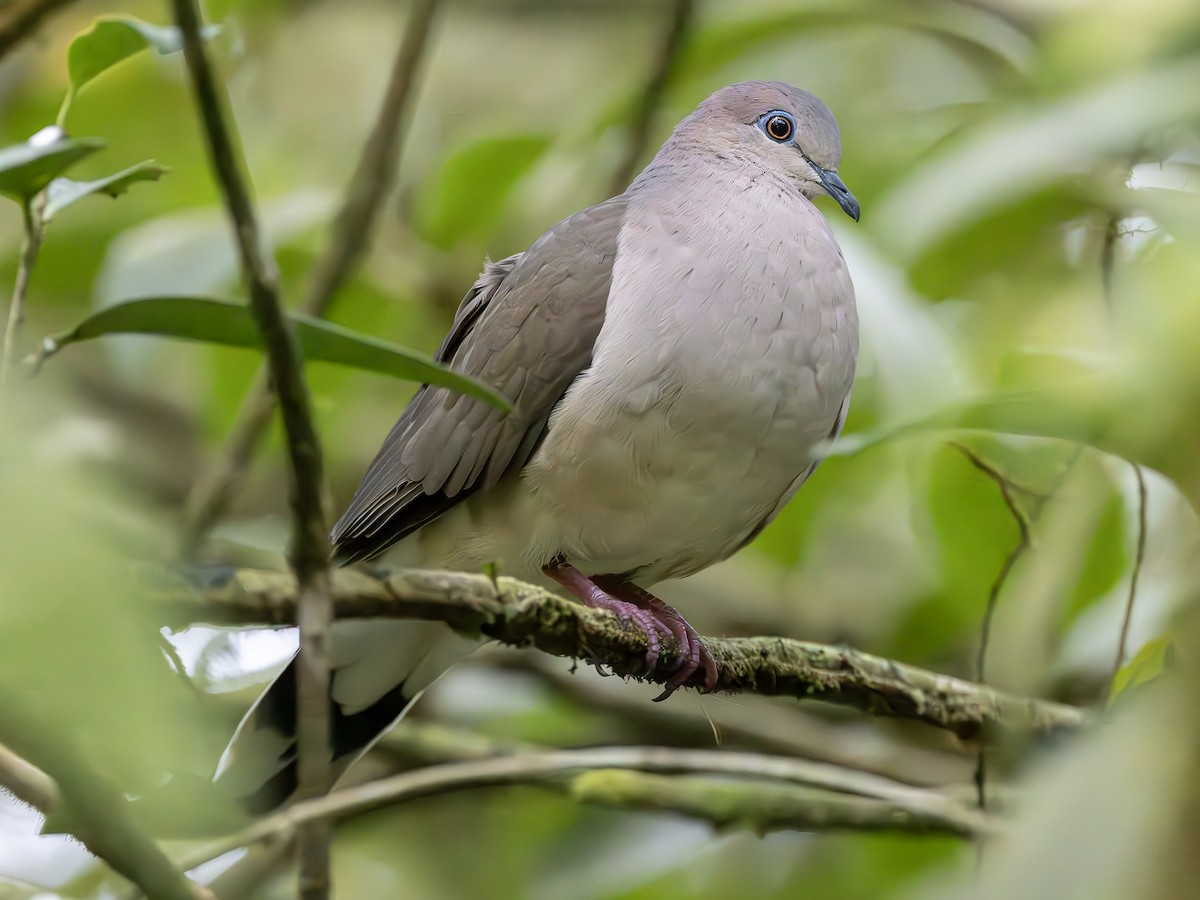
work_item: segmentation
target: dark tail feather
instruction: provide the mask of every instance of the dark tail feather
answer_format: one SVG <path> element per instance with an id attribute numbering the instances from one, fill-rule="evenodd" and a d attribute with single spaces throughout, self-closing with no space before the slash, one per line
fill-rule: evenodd
<path id="1" fill-rule="evenodd" d="M 420 694 L 450 666 L 479 645 L 458 637 L 437 622 L 344 622 L 335 625 L 330 704 L 332 756 L 335 777 L 342 773 L 403 715 Z M 214 782 L 253 815 L 262 815 L 289 802 L 298 788 L 296 737 L 296 662 L 294 658 L 259 698 L 241 722 L 219 764 Z"/>
<path id="2" fill-rule="evenodd" d="M 278 770 L 251 792 L 236 796 L 239 803 L 253 815 L 265 814 L 287 803 L 294 795 L 298 786 L 298 770 L 296 752 L 296 663 L 294 658 L 260 698 L 242 729 L 270 733 L 281 749 L 273 761 Z M 360 712 L 349 715 L 330 697 L 330 722 L 335 772 L 339 774 L 400 718 L 414 698 L 406 696 L 402 682 L 389 690 L 378 700 Z M 217 783 L 227 781 L 223 772 Z"/>

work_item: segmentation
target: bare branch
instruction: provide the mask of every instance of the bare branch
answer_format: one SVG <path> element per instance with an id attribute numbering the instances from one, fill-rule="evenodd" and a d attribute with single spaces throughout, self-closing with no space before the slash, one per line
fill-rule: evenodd
<path id="1" fill-rule="evenodd" d="M 44 813 L 49 813 L 58 808 L 61 802 L 57 786 L 51 777 L 4 746 L 0 744 L 0 787 L 9 792 L 19 800 Z"/>
<path id="2" fill-rule="evenodd" d="M 239 900 L 264 896 L 264 884 L 279 872 L 286 868 L 295 851 L 294 840 L 290 835 L 276 840 L 266 841 L 251 849 L 245 856 L 215 878 L 207 886 L 217 900 Z"/>
<path id="3" fill-rule="evenodd" d="M 10 305 L 0 353 L 0 390 L 6 384 L 15 363 L 19 332 L 24 319 L 25 304 L 32 272 L 42 241 L 42 231 L 39 212 L 43 194 L 35 198 L 25 200 L 22 204 L 24 234 L 14 289 Z"/>
<path id="4" fill-rule="evenodd" d="M 22 777 L 28 781 L 32 771 L 40 770 L 51 783 L 43 782 L 23 797 L 44 812 L 56 812 L 71 825 L 73 835 L 115 870 L 141 888 L 147 896 L 156 900 L 196 900 L 207 893 L 181 875 L 153 841 L 136 825 L 129 812 L 129 802 L 116 786 L 90 768 L 67 731 L 54 728 L 17 698 L 4 692 L 0 694 L 0 738 L 28 762 Z M 8 781 L 14 767 L 5 765 L 4 783 L 16 792 L 21 786 Z"/>
<path id="5" fill-rule="evenodd" d="M 1128 460 L 1133 469 L 1136 478 L 1138 491 L 1138 534 L 1134 564 L 1113 667 L 1110 679 L 1110 687 L 1125 659 L 1129 632 L 1139 579 L 1145 555 L 1147 527 L 1147 492 L 1143 467 L 1135 460 Z M 1110 212 L 1105 224 L 1099 259 L 1102 295 L 1110 321 L 1115 317 L 1116 309 L 1115 270 L 1117 242 L 1131 231 L 1119 228 L 1123 213 L 1119 208 Z M 1140 142 L 1129 155 L 1121 171 L 1122 181 L 1127 183 L 1142 153 L 1142 143 Z"/>
<path id="6" fill-rule="evenodd" d="M 244 173 L 246 169 L 224 112 L 228 102 L 217 82 L 205 50 L 196 0 L 171 0 L 176 22 L 182 34 L 186 61 L 203 125 L 213 168 L 235 233 L 251 313 L 264 345 L 272 383 L 280 403 L 291 472 L 292 532 L 290 554 L 299 587 L 298 609 L 301 639 L 297 678 L 299 783 L 300 796 L 320 796 L 331 786 L 331 774 L 328 750 L 330 733 L 328 699 L 329 671 L 328 639 L 333 610 L 330 599 L 321 449 L 313 421 L 298 342 L 280 301 L 274 264 L 263 254 L 260 234 Z M 301 897 L 320 900 L 329 896 L 329 830 L 318 825 L 298 835 Z"/>
<path id="7" fill-rule="evenodd" d="M 966 456 L 973 465 L 996 483 L 1002 499 L 1018 527 L 1019 541 L 1005 558 L 991 585 L 980 630 L 980 640 L 977 652 L 975 676 L 981 685 L 985 683 L 986 655 L 990 640 L 991 626 L 998 600 L 1017 561 L 1032 548 L 1032 522 L 1040 514 L 1045 505 L 1058 491 L 1066 477 L 1071 472 L 1082 453 L 1084 444 L 1076 445 L 1072 455 L 1049 489 L 1042 493 L 1020 486 L 965 445 L 952 442 L 953 446 Z M 988 806 L 987 785 L 987 745 L 981 741 L 978 747 L 974 780 L 979 810 L 986 810 Z M 1014 496 L 1015 490 L 1032 496 L 1034 506 L 1032 515 L 1026 514 Z M 982 844 L 977 854 L 977 864 L 982 858 Z"/>
<path id="8" fill-rule="evenodd" d="M 983 686 L 853 650 L 774 637 L 729 639 L 705 638 L 720 668 L 717 691 L 816 699 L 858 708 L 878 715 L 915 719 L 970 737 L 989 727 L 1047 732 L 1084 726 L 1091 718 L 1090 712 L 1058 703 L 1020 698 Z M 460 633 L 489 637 L 511 645 L 530 645 L 556 656 L 593 659 L 620 674 L 665 684 L 670 672 L 644 673 L 646 639 L 640 632 L 624 629 L 614 615 L 570 602 L 543 589 L 510 578 L 441 571 L 344 569 L 333 572 L 333 599 L 338 618 L 414 618 L 443 621 Z M 279 625 L 295 623 L 297 582 L 287 573 L 252 570 L 202 571 L 203 584 L 184 582 L 179 576 L 156 570 L 147 578 L 147 587 L 160 604 L 167 623 L 181 626 L 196 622 Z"/>
<path id="9" fill-rule="evenodd" d="M 953 447 L 963 454 L 976 468 L 992 480 L 997 485 L 1002 499 L 1018 527 L 1019 541 L 1006 558 L 994 579 L 990 590 L 981 627 L 981 636 L 976 659 L 975 678 L 982 683 L 985 679 L 986 652 L 989 641 L 991 624 L 999 596 L 1017 560 L 1031 545 L 1031 522 L 1016 500 L 1009 479 L 970 448 L 960 443 L 952 443 Z"/>
<path id="10" fill-rule="evenodd" d="M 37 29 L 44 19 L 56 11 L 69 5 L 75 0 L 26 0 L 0 16 L 0 62 L 18 44 Z"/>
<path id="11" fill-rule="evenodd" d="M 577 781 L 568 785 L 569 792 L 587 802 L 646 808 L 653 796 L 662 805 L 673 792 L 677 811 L 722 825 L 739 824 L 801 829 L 885 827 L 903 831 L 933 831 L 968 836 L 996 831 L 996 823 L 935 792 L 886 783 L 883 779 L 800 760 L 743 753 L 646 747 L 612 747 L 525 753 L 438 765 L 381 779 L 291 806 L 204 850 L 204 859 L 188 860 L 188 868 L 243 846 L 278 837 L 315 820 L 341 819 L 414 799 L 488 786 L 544 782 L 577 771 L 622 769 L 645 772 L 719 776 L 744 780 L 720 783 L 692 778 L 673 788 L 663 779 L 626 778 L 620 782 L 628 802 L 623 802 L 614 793 L 612 772 L 604 772 L 608 780 Z"/>
<path id="12" fill-rule="evenodd" d="M 690 776 L 665 776 L 603 768 L 579 775 L 569 784 L 568 793 L 578 802 L 615 808 L 677 813 L 708 822 L 719 828 L 746 828 L 759 835 L 781 830 L 826 831 L 844 830 L 919 833 L 948 833 L 968 838 L 989 828 L 964 823 L 893 803 L 747 779 L 719 779 Z"/>
<path id="13" fill-rule="evenodd" d="M 681 50 L 690 32 L 695 10 L 695 0 L 673 0 L 671 20 L 653 68 L 641 95 L 641 101 L 633 117 L 624 154 L 620 163 L 614 171 L 610 189 L 611 194 L 623 193 L 628 186 L 646 149 L 655 116 L 661 104 Z"/>
<path id="14" fill-rule="evenodd" d="M 893 803 L 919 814 L 941 817 L 962 829 L 958 833 L 971 833 L 981 822 L 972 810 L 964 809 L 958 801 L 937 790 L 907 785 L 889 778 L 838 765 L 792 757 L 740 751 L 643 746 L 639 747 L 620 746 L 578 751 L 563 751 L 603 754 L 601 761 L 588 763 L 581 768 L 617 768 L 664 772 L 679 772 L 767 779 Z M 436 724 L 402 721 L 384 739 L 385 749 L 419 761 L 426 766 L 474 761 L 499 757 L 526 758 L 544 756 L 553 751 L 540 745 L 492 738 L 473 731 Z"/>
<path id="15" fill-rule="evenodd" d="M 1138 491 L 1138 531 L 1134 562 L 1131 574 L 1130 583 L 1113 667 L 1109 682 L 1110 688 L 1125 660 L 1129 633 L 1140 576 L 1145 556 L 1148 525 L 1147 516 L 1147 490 L 1144 472 L 1141 466 L 1135 463 L 1131 463 L 1136 478 Z"/>
<path id="16" fill-rule="evenodd" d="M 415 0 L 406 20 L 405 29 L 379 111 L 331 231 L 330 240 L 311 273 L 298 309 L 309 316 L 322 317 L 366 250 L 368 239 L 393 182 L 405 133 L 404 126 L 416 88 L 420 67 L 440 0 Z M 276 409 L 267 367 L 262 367 L 245 396 L 218 462 L 196 483 L 187 501 L 185 555 L 190 557 L 229 504 Z"/>

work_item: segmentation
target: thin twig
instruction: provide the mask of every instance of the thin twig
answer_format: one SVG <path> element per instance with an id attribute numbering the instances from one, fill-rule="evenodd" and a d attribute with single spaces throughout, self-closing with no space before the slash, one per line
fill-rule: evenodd
<path id="1" fill-rule="evenodd" d="M 5 746 L 0 745 L 0 788 L 6 790 L 18 799 L 45 814 L 51 812 L 59 807 L 61 802 L 57 786 L 52 778 Z"/>
<path id="2" fill-rule="evenodd" d="M 1099 257 L 1099 263 L 1102 295 L 1106 311 L 1111 322 L 1115 315 L 1115 265 L 1116 247 L 1122 235 L 1120 223 L 1125 214 L 1119 209 L 1112 209 L 1106 218 Z M 1120 169 L 1122 185 L 1126 185 L 1131 177 L 1133 169 L 1141 157 L 1143 150 L 1143 141 L 1139 141 L 1129 153 Z"/>
<path id="3" fill-rule="evenodd" d="M 204 893 L 181 875 L 153 841 L 136 825 L 129 812 L 129 802 L 117 787 L 90 768 L 68 732 L 53 727 L 20 699 L 5 692 L 0 695 L 0 739 L 57 785 L 56 793 L 43 793 L 44 812 L 54 811 L 70 825 L 72 834 L 116 871 L 140 887 L 147 896 L 156 900 L 195 900 Z"/>
<path id="4" fill-rule="evenodd" d="M 301 648 L 297 663 L 299 794 L 308 798 L 323 794 L 331 786 L 329 703 L 329 634 L 332 618 L 329 581 L 321 449 L 312 416 L 299 346 L 280 299 L 274 265 L 262 252 L 262 243 L 244 173 L 245 165 L 224 114 L 227 102 L 215 79 L 201 36 L 201 22 L 196 0 L 172 0 L 175 17 L 183 38 L 185 58 L 202 120 L 211 161 L 234 230 L 252 315 L 263 342 L 272 383 L 279 400 L 286 439 L 291 476 L 292 529 L 290 559 L 297 578 Z M 297 853 L 300 870 L 300 896 L 306 900 L 320 900 L 329 896 L 329 830 L 318 824 L 298 834 Z"/>
<path id="5" fill-rule="evenodd" d="M 381 779 L 296 804 L 204 849 L 202 858 L 190 859 L 183 865 L 190 868 L 244 846 L 289 833 L 291 829 L 318 820 L 340 819 L 418 798 L 489 786 L 532 783 L 583 770 L 627 769 L 642 772 L 702 774 L 756 779 L 783 784 L 825 787 L 824 800 L 843 794 L 872 799 L 899 830 L 938 830 L 967 836 L 996 829 L 990 820 L 935 792 L 879 783 L 870 775 L 870 784 L 856 781 L 860 773 L 828 771 L 836 769 L 798 760 L 744 753 L 647 747 L 612 747 L 526 753 L 438 765 Z M 695 805 L 688 813 L 715 821 L 728 822 L 721 810 L 721 797 L 707 810 Z M 815 824 L 810 816 L 795 827 L 811 828 Z"/>
<path id="6" fill-rule="evenodd" d="M 655 61 L 654 67 L 641 94 L 641 101 L 631 122 L 624 154 L 612 177 L 610 193 L 614 195 L 622 193 L 628 186 L 646 149 L 655 116 L 661 104 L 678 60 L 680 51 L 689 35 L 695 12 L 695 0 L 673 0 L 671 21 Z"/>
<path id="7" fill-rule="evenodd" d="M 999 596 L 1016 562 L 1031 544 L 1031 520 L 1021 508 L 1014 495 L 1009 478 L 965 445 L 953 441 L 952 446 L 965 456 L 973 466 L 984 474 L 996 484 L 1002 499 L 1017 525 L 1019 534 L 1019 541 L 1006 558 L 992 582 L 981 626 L 981 635 L 975 662 L 975 679 L 981 683 L 985 681 L 986 654 L 992 621 Z"/>
<path id="8" fill-rule="evenodd" d="M 440 0 L 415 0 L 406 19 L 405 28 L 381 105 L 331 231 L 329 243 L 313 267 L 298 309 L 306 315 L 324 317 L 331 303 L 366 251 L 369 238 L 394 179 L 405 134 L 405 125 L 416 89 L 419 73 Z M 262 367 L 249 388 L 218 460 L 195 484 L 187 500 L 183 544 L 184 558 L 190 557 L 227 508 L 256 451 L 276 409 L 267 367 Z"/>
<path id="9" fill-rule="evenodd" d="M 1145 555 L 1147 528 L 1147 491 L 1144 472 L 1139 463 L 1129 460 L 1136 478 L 1138 493 L 1138 532 L 1134 563 L 1114 662 L 1109 682 L 1110 688 L 1124 661 L 1127 651 L 1127 644 L 1140 575 Z M 1122 237 L 1119 227 L 1122 212 L 1113 210 L 1106 221 L 1099 261 L 1102 293 L 1106 309 L 1111 321 L 1115 316 L 1115 254 L 1117 242 Z M 1141 148 L 1140 144 L 1130 155 L 1125 171 L 1130 172 L 1140 156 Z"/>
<path id="10" fill-rule="evenodd" d="M 39 211 L 40 199 L 26 199 L 22 204 L 24 234 L 16 279 L 0 353 L 0 388 L 4 387 L 11 373 L 16 360 L 17 344 L 20 328 L 24 320 L 25 306 L 31 276 L 42 241 L 42 234 Z"/>
<path id="11" fill-rule="evenodd" d="M 969 737 L 988 727 L 1045 732 L 1082 727 L 1091 719 L 1090 712 L 1058 703 L 1015 697 L 980 685 L 853 650 L 774 637 L 724 639 L 707 636 L 705 640 L 718 665 L 717 691 L 816 699 L 858 708 L 878 715 L 919 720 Z M 539 587 L 501 576 L 496 585 L 485 575 L 445 571 L 339 569 L 332 574 L 333 596 L 338 618 L 412 618 L 443 621 L 461 634 L 487 637 L 515 646 L 531 645 L 555 656 L 593 659 L 619 674 L 661 684 L 670 679 L 670 671 L 645 672 L 646 638 L 640 631 L 625 629 L 614 615 L 566 600 Z M 254 570 L 203 570 L 190 580 L 159 569 L 147 570 L 144 584 L 149 599 L 158 602 L 164 624 L 179 626 L 196 623 L 286 625 L 296 621 L 296 581 L 289 573 Z M 699 687 L 703 677 L 695 677 L 688 686 Z"/>
<path id="12" fill-rule="evenodd" d="M 1119 227 L 1120 215 L 1115 212 L 1107 218 L 1100 251 L 1100 270 L 1102 294 L 1107 312 L 1111 318 L 1114 312 L 1114 284 L 1115 250 L 1117 242 L 1120 237 Z"/>
<path id="13" fill-rule="evenodd" d="M 352 786 L 382 777 L 378 774 L 364 776 L 364 769 L 378 773 L 384 758 L 395 758 L 406 770 L 414 767 L 544 752 L 549 747 L 508 738 L 495 738 L 470 729 L 431 722 L 405 719 L 389 731 L 374 748 L 375 765 L 352 768 L 343 787 Z M 964 803 L 956 783 L 942 786 L 915 785 L 862 769 L 853 763 L 830 763 L 814 758 L 815 768 L 808 769 L 812 780 L 805 783 L 813 787 L 895 802 L 908 807 L 915 796 L 917 806 L 928 812 L 926 798 L 938 798 L 932 801 L 939 810 L 943 802 Z M 796 758 L 786 751 L 782 754 L 768 752 L 767 757 Z M 551 790 L 566 787 L 561 782 L 545 785 Z M 670 746 L 696 749 L 690 745 L 677 744 Z M 953 808 L 960 813 L 964 808 L 960 805 Z M 961 822 L 968 825 L 971 820 L 969 816 Z M 763 751 L 739 751 L 758 754 Z M 722 751 L 727 753 L 740 748 Z"/>
<path id="14" fill-rule="evenodd" d="M 999 597 L 1017 561 L 1031 547 L 1031 522 L 1014 497 L 1009 479 L 1001 472 L 964 444 L 952 443 L 954 447 L 968 459 L 974 467 L 991 479 L 997 486 L 1002 499 L 1018 527 L 1019 540 L 1006 557 L 991 584 L 980 629 L 980 636 L 975 663 L 975 678 L 981 684 L 985 683 L 986 654 L 990 641 L 991 627 Z M 978 808 L 985 813 L 987 809 L 987 748 L 984 742 L 978 744 L 976 765 L 973 777 Z M 983 845 L 979 844 L 976 853 L 977 869 L 982 863 Z"/>
<path id="15" fill-rule="evenodd" d="M 1020 538 L 1019 542 L 1006 558 L 992 584 L 981 625 L 980 640 L 976 660 L 976 678 L 980 684 L 985 684 L 986 655 L 990 640 L 991 625 L 999 597 L 1018 559 L 1032 547 L 1032 524 L 1040 515 L 1045 506 L 1057 492 L 1082 455 L 1084 444 L 1076 444 L 1073 453 L 1045 493 L 1023 491 L 1033 495 L 1033 508 L 1031 514 L 1025 514 L 1013 496 L 1014 481 L 963 445 L 954 444 L 981 471 L 996 482 L 1003 500 L 1017 524 Z M 982 811 L 987 811 L 987 743 L 980 742 L 977 749 L 976 766 L 973 778 L 978 808 Z M 976 859 L 977 871 L 982 864 L 983 843 L 977 845 Z"/>
<path id="16" fill-rule="evenodd" d="M 207 886 L 218 900 L 252 900 L 265 895 L 264 885 L 279 872 L 285 869 L 295 852 L 294 838 L 289 835 L 276 840 L 266 841 L 253 848 L 233 865 L 209 882 Z"/>
<path id="17" fill-rule="evenodd" d="M 728 778 L 656 775 L 616 769 L 598 769 L 576 776 L 567 787 L 568 795 L 577 802 L 624 810 L 639 810 L 671 813 L 709 822 L 718 829 L 747 828 L 759 836 L 774 831 L 835 831 L 951 834 L 968 838 L 993 829 L 967 826 L 955 820 L 909 808 L 900 804 L 733 776 Z"/>
<path id="18" fill-rule="evenodd" d="M 978 820 L 953 800 L 937 790 L 911 786 L 883 776 L 833 764 L 787 756 L 740 751 L 651 746 L 631 747 L 596 748 L 614 762 L 601 761 L 586 767 L 617 768 L 714 774 L 779 780 L 830 791 L 896 803 L 912 811 L 956 817 L 959 824 L 969 829 Z M 474 731 L 431 723 L 416 723 L 404 720 L 384 738 L 383 749 L 414 759 L 426 766 L 466 762 L 499 757 L 528 757 L 545 755 L 550 748 L 533 744 L 493 738 Z"/>
<path id="19" fill-rule="evenodd" d="M 680 746 L 703 746 L 717 743 L 739 749 L 811 759 L 871 773 L 916 786 L 933 786 L 953 783 L 966 776 L 969 762 L 961 753 L 917 746 L 890 738 L 873 728 L 867 734 L 861 721 L 836 722 L 823 715 L 796 708 L 780 716 L 777 705 L 764 698 L 744 697 L 740 702 L 707 704 L 685 703 L 649 704 L 647 695 L 627 684 L 612 684 L 610 680 L 576 677 L 546 656 L 529 654 L 496 654 L 485 662 L 490 670 L 500 667 L 535 675 L 557 695 L 590 712 L 609 714 L 624 738 Z"/>
<path id="20" fill-rule="evenodd" d="M 18 44 L 37 29 L 44 19 L 56 11 L 75 1 L 73 0 L 27 0 L 29 1 L 14 7 L 0 18 L 0 62 Z"/>
<path id="21" fill-rule="evenodd" d="M 1126 657 L 1128 639 L 1139 580 L 1145 557 L 1148 524 L 1147 507 L 1147 490 L 1144 472 L 1141 466 L 1135 463 L 1131 463 L 1137 481 L 1138 497 L 1138 531 L 1134 561 L 1116 654 L 1109 682 L 1109 691 L 1105 694 L 1111 693 L 1111 687 Z"/>

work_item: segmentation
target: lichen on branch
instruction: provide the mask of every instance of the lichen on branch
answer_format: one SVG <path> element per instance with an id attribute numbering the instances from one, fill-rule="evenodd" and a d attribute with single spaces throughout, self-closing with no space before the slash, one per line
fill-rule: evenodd
<path id="1" fill-rule="evenodd" d="M 720 669 L 716 691 L 814 699 L 855 707 L 876 715 L 919 720 L 969 737 L 994 728 L 1044 733 L 1080 727 L 1089 721 L 1090 713 L 1065 704 L 1013 696 L 982 685 L 842 647 L 776 637 L 710 638 L 705 639 Z M 509 578 L 443 571 L 346 569 L 334 572 L 332 590 L 337 618 L 410 618 L 442 621 L 459 633 L 490 638 L 514 646 L 531 646 L 555 656 L 588 659 L 620 675 L 664 684 L 670 672 L 644 672 L 645 637 L 605 611 L 588 609 L 541 588 Z M 296 582 L 284 572 L 227 568 L 198 570 L 185 576 L 156 570 L 147 573 L 146 588 L 159 601 L 164 619 L 177 626 L 200 622 L 241 625 L 287 625 L 296 622 Z M 686 686 L 700 687 L 698 677 Z"/>

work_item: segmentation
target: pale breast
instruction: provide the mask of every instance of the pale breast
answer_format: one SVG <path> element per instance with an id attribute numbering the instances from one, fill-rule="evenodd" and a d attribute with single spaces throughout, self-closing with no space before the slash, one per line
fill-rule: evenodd
<path id="1" fill-rule="evenodd" d="M 807 201 L 774 185 L 731 185 L 725 202 L 665 202 L 652 196 L 631 208 L 621 234 L 606 318 L 590 367 L 572 386 L 554 414 L 546 440 L 523 476 L 543 513 L 529 552 L 535 556 L 557 549 L 587 572 L 639 572 L 645 582 L 692 573 L 731 552 L 760 524 L 810 462 L 809 449 L 830 434 L 852 381 L 857 347 L 857 325 L 852 288 L 842 257 L 822 217 Z"/>

